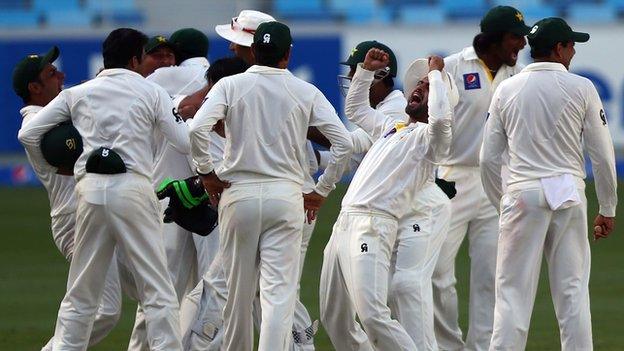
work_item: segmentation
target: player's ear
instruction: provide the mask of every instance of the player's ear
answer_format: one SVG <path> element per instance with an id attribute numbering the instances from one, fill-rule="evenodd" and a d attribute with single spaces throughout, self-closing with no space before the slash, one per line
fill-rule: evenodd
<path id="1" fill-rule="evenodd" d="M 290 59 L 291 53 L 291 51 L 292 47 L 289 47 L 286 52 L 283 59 L 285 61 L 286 65 L 287 66 Z"/>
<path id="2" fill-rule="evenodd" d="M 32 95 L 36 95 L 42 92 L 42 84 L 38 82 L 34 81 L 29 83 L 28 84 L 28 90 L 31 96 Z"/>

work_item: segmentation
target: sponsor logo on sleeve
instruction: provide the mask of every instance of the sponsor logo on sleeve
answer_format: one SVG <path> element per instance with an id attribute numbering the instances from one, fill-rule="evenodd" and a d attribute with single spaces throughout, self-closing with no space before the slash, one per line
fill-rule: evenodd
<path id="1" fill-rule="evenodd" d="M 473 73 L 468 73 L 463 75 L 464 86 L 465 90 L 481 89 L 479 73 L 475 72 Z"/>

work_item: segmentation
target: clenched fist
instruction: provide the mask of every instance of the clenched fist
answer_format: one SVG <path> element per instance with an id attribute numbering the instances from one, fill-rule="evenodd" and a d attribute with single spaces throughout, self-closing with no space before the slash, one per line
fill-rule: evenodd
<path id="1" fill-rule="evenodd" d="M 363 68 L 370 71 L 376 71 L 388 67 L 390 62 L 390 58 L 388 54 L 384 51 L 380 49 L 375 48 L 371 48 L 367 53 L 364 60 L 363 64 Z"/>

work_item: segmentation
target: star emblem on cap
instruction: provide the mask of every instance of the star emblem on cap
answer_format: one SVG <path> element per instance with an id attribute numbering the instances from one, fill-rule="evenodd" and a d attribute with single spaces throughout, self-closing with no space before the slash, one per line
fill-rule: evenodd
<path id="1" fill-rule="evenodd" d="M 39 57 L 38 55 L 34 54 L 30 55 L 27 57 L 30 59 L 34 59 Z"/>
<path id="2" fill-rule="evenodd" d="M 158 36 L 157 39 L 159 42 L 165 42 L 166 40 L 167 39 L 162 36 Z"/>
<path id="3" fill-rule="evenodd" d="M 354 47 L 351 51 L 350 56 L 354 56 L 357 51 L 358 51 L 356 47 Z"/>
<path id="4" fill-rule="evenodd" d="M 523 21 L 523 15 L 519 12 L 518 11 L 515 15 L 515 16 L 518 20 L 519 21 Z"/>

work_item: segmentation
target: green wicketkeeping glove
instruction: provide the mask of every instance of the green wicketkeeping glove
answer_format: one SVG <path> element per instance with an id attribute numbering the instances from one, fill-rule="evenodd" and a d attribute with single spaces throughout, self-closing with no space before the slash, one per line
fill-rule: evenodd
<path id="1" fill-rule="evenodd" d="M 156 192 L 158 199 L 163 199 L 168 197 L 172 200 L 169 201 L 178 201 L 183 206 L 188 209 L 194 208 L 200 204 L 205 200 L 209 198 L 205 191 L 202 183 L 198 176 L 194 176 L 183 180 L 175 180 L 167 178 L 160 184 Z"/>

